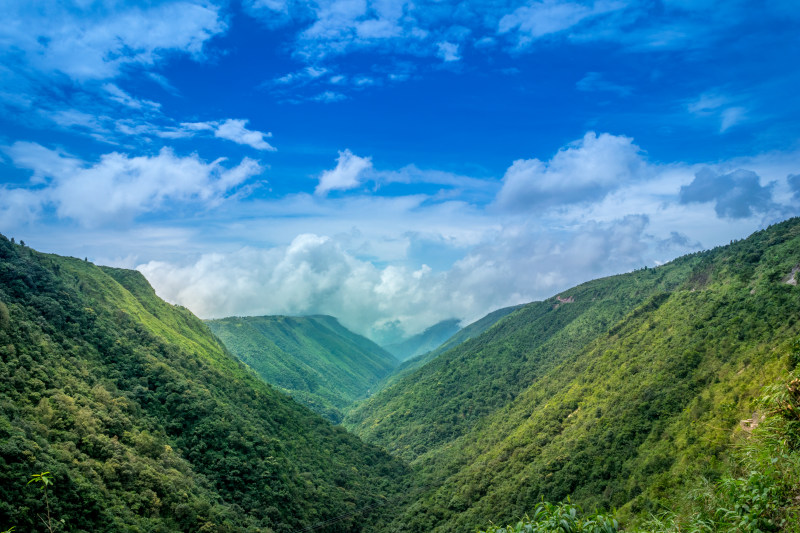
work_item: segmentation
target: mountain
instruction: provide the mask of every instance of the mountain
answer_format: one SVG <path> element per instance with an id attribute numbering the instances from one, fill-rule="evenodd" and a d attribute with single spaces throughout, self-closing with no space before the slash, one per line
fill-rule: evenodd
<path id="1" fill-rule="evenodd" d="M 459 331 L 460 320 L 456 319 L 447 319 L 431 326 L 419 334 L 412 336 L 400 342 L 385 346 L 386 350 L 391 353 L 400 361 L 405 361 L 409 359 L 429 352 L 435 349 Z"/>
<path id="2" fill-rule="evenodd" d="M 375 387 L 376 392 L 380 390 L 418 368 L 428 363 L 443 353 L 468 340 L 484 332 L 502 318 L 516 310 L 524 306 L 518 305 L 499 309 L 492 312 L 480 319 L 459 330 L 433 350 L 421 354 L 404 361 L 389 375 L 385 378 Z"/>
<path id="3" fill-rule="evenodd" d="M 620 509 L 620 516 L 630 518 L 661 512 L 685 489 L 703 478 L 715 480 L 724 469 L 732 438 L 760 419 L 751 402 L 765 386 L 784 378 L 798 359 L 791 346 L 800 346 L 800 289 L 796 284 L 800 262 L 800 219 L 791 219 L 724 247 L 683 257 L 668 264 L 585 283 L 542 302 L 534 302 L 508 315 L 482 334 L 456 346 L 377 393 L 348 414 L 343 424 L 364 438 L 410 461 L 415 471 L 416 487 L 412 503 L 392 521 L 391 531 L 440 532 L 473 530 L 489 523 L 507 523 L 533 511 L 542 499 L 556 502 L 568 498 L 588 509 Z"/>
<path id="4" fill-rule="evenodd" d="M 319 315 L 302 317 L 272 316 L 250 317 L 234 317 L 206 321 L 207 325 L 232 353 L 252 368 L 266 381 L 283 390 L 302 403 L 335 422 L 341 421 L 341 409 L 366 396 L 379 380 L 389 374 L 398 363 L 393 356 L 371 341 L 346 329 L 334 317 Z"/>
<path id="5" fill-rule="evenodd" d="M 394 515 L 397 495 L 404 492 L 406 467 L 377 448 L 363 443 L 268 385 L 221 346 L 206 326 L 186 309 L 164 303 L 139 272 L 95 266 L 87 261 L 39 253 L 0 237 L 0 529 L 42 530 L 39 517 L 50 515 L 58 529 L 80 532 L 154 531 L 285 532 L 311 529 L 325 523 L 328 531 L 375 531 L 385 516 Z M 54 483 L 44 492 L 25 482 L 46 471 Z"/>

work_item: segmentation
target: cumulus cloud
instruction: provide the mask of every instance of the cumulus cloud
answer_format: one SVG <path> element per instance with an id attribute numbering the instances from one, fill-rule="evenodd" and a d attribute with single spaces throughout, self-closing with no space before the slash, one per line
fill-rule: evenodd
<path id="1" fill-rule="evenodd" d="M 574 142 L 562 149 L 548 163 L 537 159 L 517 160 L 508 168 L 503 179 L 503 184 L 496 201 L 498 208 L 519 211 L 544 206 L 599 200 L 609 192 L 631 181 L 642 178 L 646 167 L 639 148 L 631 138 L 604 133 L 599 136 L 589 131 L 581 140 Z"/>
<path id="2" fill-rule="evenodd" d="M 86 226 L 129 220 L 142 213 L 156 211 L 173 202 L 200 202 L 206 205 L 214 205 L 246 180 L 260 173 L 262 169 L 256 161 L 245 157 L 238 166 L 227 168 L 222 166 L 222 158 L 208 164 L 195 155 L 181 158 L 165 147 L 157 155 L 132 157 L 116 152 L 103 155 L 97 163 L 89 164 L 68 155 L 48 149 L 35 143 L 18 143 L 4 149 L 16 166 L 33 171 L 34 178 L 45 185 L 35 191 L 42 205 L 53 205 L 59 217 L 74 219 Z M 24 202 L 26 198 L 23 194 L 20 199 Z"/>
<path id="3" fill-rule="evenodd" d="M 324 195 L 333 190 L 345 190 L 355 188 L 361 183 L 365 176 L 372 168 L 371 157 L 362 158 L 354 154 L 348 149 L 343 151 L 340 151 L 337 160 L 337 166 L 333 169 L 324 171 L 319 178 L 319 183 L 315 190 L 315 194 L 320 195 Z"/>
<path id="4" fill-rule="evenodd" d="M 679 195 L 681 204 L 713 202 L 717 216 L 727 218 L 746 218 L 758 213 L 764 213 L 773 207 L 772 196 L 773 185 L 762 186 L 757 173 L 747 170 L 739 169 L 727 174 L 721 175 L 710 169 L 706 168 L 696 173 L 693 181 L 688 185 L 681 187 Z"/>
<path id="5" fill-rule="evenodd" d="M 322 313 L 338 317 L 344 325 L 379 342 L 391 342 L 398 333 L 413 334 L 443 319 L 455 317 L 471 321 L 496 308 L 548 297 L 585 279 L 642 266 L 648 242 L 645 232 L 647 216 L 631 216 L 605 224 L 593 223 L 566 234 L 540 231 L 520 232 L 515 229 L 501 230 L 454 264 L 449 270 L 437 272 L 425 265 L 415 268 L 393 265 L 378 267 L 347 252 L 336 238 L 311 234 L 298 235 L 288 246 L 262 250 L 244 248 L 229 254 L 206 254 L 190 264 L 182 265 L 152 261 L 138 267 L 153 285 L 160 296 L 188 307 L 203 317 L 238 315 L 286 314 L 295 315 Z"/>

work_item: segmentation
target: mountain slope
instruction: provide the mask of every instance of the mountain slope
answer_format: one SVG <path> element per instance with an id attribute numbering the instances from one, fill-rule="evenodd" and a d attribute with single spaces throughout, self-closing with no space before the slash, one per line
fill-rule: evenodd
<path id="1" fill-rule="evenodd" d="M 340 410 L 366 395 L 374 385 L 397 365 L 396 358 L 371 341 L 346 329 L 334 317 L 318 315 L 303 317 L 271 316 L 253 317 L 235 317 L 205 321 L 211 330 L 231 352 L 255 370 L 265 381 L 282 389 L 304 404 L 335 422 L 341 419 Z"/>
<path id="2" fill-rule="evenodd" d="M 523 305 L 518 305 L 499 309 L 492 312 L 459 330 L 434 349 L 428 352 L 421 354 L 403 362 L 392 375 L 400 375 L 419 367 L 423 366 L 443 353 L 468 340 L 479 335 L 491 327 L 502 318 L 523 307 Z"/>
<path id="3" fill-rule="evenodd" d="M 374 390 L 379 391 L 433 360 L 441 354 L 470 339 L 479 335 L 491 327 L 498 321 L 509 314 L 525 306 L 518 305 L 495 310 L 478 320 L 459 330 L 436 348 L 430 351 L 411 358 L 401 363 L 390 375 L 385 378 L 376 386 Z M 356 409 L 357 405 L 350 409 Z"/>
<path id="4" fill-rule="evenodd" d="M 48 494 L 52 515 L 70 531 L 293 531 L 334 519 L 330 531 L 359 531 L 364 523 L 373 529 L 399 489 L 405 466 L 273 390 L 219 345 L 204 324 L 187 310 L 162 302 L 139 272 L 99 267 L 81 260 L 42 254 L 12 243 L 0 235 L 0 512 L 0 527 L 28 531 L 39 528 L 37 515 L 45 512 L 40 492 L 25 484 L 32 474 L 51 471 L 54 483 Z"/>
<path id="5" fill-rule="evenodd" d="M 346 423 L 361 435 L 413 461 L 418 485 L 415 501 L 393 522 L 393 531 L 465 531 L 489 522 L 506 523 L 531 511 L 542 498 L 555 502 L 568 496 L 588 509 L 620 507 L 627 517 L 661 511 L 683 485 L 704 476 L 713 480 L 719 473 L 739 420 L 755 419 L 750 402 L 763 387 L 785 374 L 791 348 L 800 334 L 800 289 L 791 283 L 800 263 L 800 219 L 791 219 L 729 246 L 681 258 L 661 267 L 589 282 L 548 301 L 531 304 L 502 320 L 484 334 L 454 348 L 368 400 Z"/>
<path id="6" fill-rule="evenodd" d="M 391 353 L 400 361 L 405 361 L 411 358 L 430 352 L 438 347 L 459 331 L 460 320 L 456 319 L 448 319 L 440 322 L 431 326 L 420 333 L 400 342 L 385 346 L 386 350 Z"/>

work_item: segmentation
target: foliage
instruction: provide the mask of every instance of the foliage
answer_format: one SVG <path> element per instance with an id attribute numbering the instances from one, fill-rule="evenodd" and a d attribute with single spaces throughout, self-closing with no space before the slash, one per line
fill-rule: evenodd
<path id="1" fill-rule="evenodd" d="M 515 525 L 501 527 L 493 525 L 481 533 L 617 533 L 620 529 L 617 520 L 611 516 L 598 513 L 591 515 L 584 516 L 579 506 L 575 506 L 569 502 L 554 505 L 548 502 L 542 502 L 537 507 L 532 517 L 527 515 Z"/>
<path id="2" fill-rule="evenodd" d="M 491 327 L 502 318 L 524 306 L 518 305 L 496 310 L 478 320 L 459 330 L 433 350 L 421 354 L 404 361 L 388 376 L 381 381 L 375 388 L 376 392 L 381 390 L 396 381 L 433 360 L 440 355 L 470 339 L 479 335 Z"/>
<path id="3" fill-rule="evenodd" d="M 403 490 L 405 466 L 378 449 L 363 443 L 270 387 L 225 350 L 205 325 L 187 310 L 162 302 L 139 272 L 99 267 L 86 261 L 43 254 L 13 244 L 0 235 L 0 299 L 10 319 L 0 326 L 0 524 L 13 524 L 21 531 L 35 531 L 49 504 L 51 515 L 65 521 L 64 530 L 79 532 L 172 531 L 298 531 L 339 517 L 325 531 L 348 532 L 381 523 L 382 517 L 392 512 L 397 493 Z M 30 471 L 51 472 L 58 490 L 48 492 L 48 503 L 24 487 Z"/>
<path id="4" fill-rule="evenodd" d="M 800 449 L 796 448 L 800 440 L 800 410 L 799 380 L 795 378 L 785 387 L 770 387 L 767 395 L 759 400 L 759 405 L 766 413 L 752 432 L 739 435 L 740 442 L 735 446 L 730 468 L 716 483 L 705 480 L 689 493 L 688 501 L 673 501 L 676 509 L 650 518 L 641 526 L 648 531 L 673 532 L 685 531 L 692 532 L 747 533 L 783 531 L 789 533 L 800 531 Z"/>
<path id="5" fill-rule="evenodd" d="M 431 532 L 460 531 L 491 520 L 506 522 L 534 507 L 540 500 L 559 501 L 567 497 L 586 508 L 619 509 L 621 520 L 660 511 L 681 491 L 703 476 L 715 483 L 726 473 L 730 432 L 751 415 L 751 402 L 763 385 L 776 379 L 790 362 L 792 347 L 799 333 L 800 290 L 784 279 L 800 261 L 800 220 L 792 219 L 728 246 L 684 257 L 663 266 L 589 282 L 547 301 L 533 303 L 505 317 L 484 333 L 452 349 L 384 389 L 348 414 L 343 423 L 365 439 L 408 459 L 416 471 L 413 500 L 391 524 L 395 531 Z"/>
<path id="6" fill-rule="evenodd" d="M 389 374 L 397 364 L 394 357 L 371 341 L 346 329 L 334 317 L 318 315 L 302 317 L 272 316 L 252 317 L 235 317 L 205 321 L 211 330 L 231 352 L 257 372 L 265 381 L 280 388 L 308 407 L 336 423 L 341 420 L 341 410 L 355 401 L 366 396 L 379 380 Z"/>

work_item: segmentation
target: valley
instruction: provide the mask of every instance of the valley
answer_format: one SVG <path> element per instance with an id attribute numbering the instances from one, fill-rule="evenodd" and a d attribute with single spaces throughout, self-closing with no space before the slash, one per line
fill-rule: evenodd
<path id="1" fill-rule="evenodd" d="M 0 237 L 0 526 L 35 531 L 45 507 L 38 492 L 26 484 L 33 473 L 50 472 L 54 481 L 47 509 L 71 531 L 469 532 L 518 521 L 527 514 L 542 522 L 567 507 L 543 507 L 543 501 L 612 514 L 624 530 L 678 531 L 703 519 L 709 511 L 687 496 L 702 487 L 749 524 L 743 531 L 798 531 L 797 451 L 792 439 L 800 438 L 789 386 L 800 362 L 800 219 L 789 219 L 729 245 L 680 257 L 666 264 L 586 282 L 542 301 L 501 309 L 459 330 L 449 321 L 406 344 L 381 347 L 325 315 L 236 317 L 202 322 L 186 309 L 163 302 L 140 272 L 94 265 L 88 261 L 40 253 Z M 751 479 L 741 465 L 761 471 L 769 505 L 741 504 Z M 721 532 L 733 516 L 710 513 Z M 771 408 L 755 401 L 774 390 Z M 718 492 L 729 485 L 740 492 Z"/>

